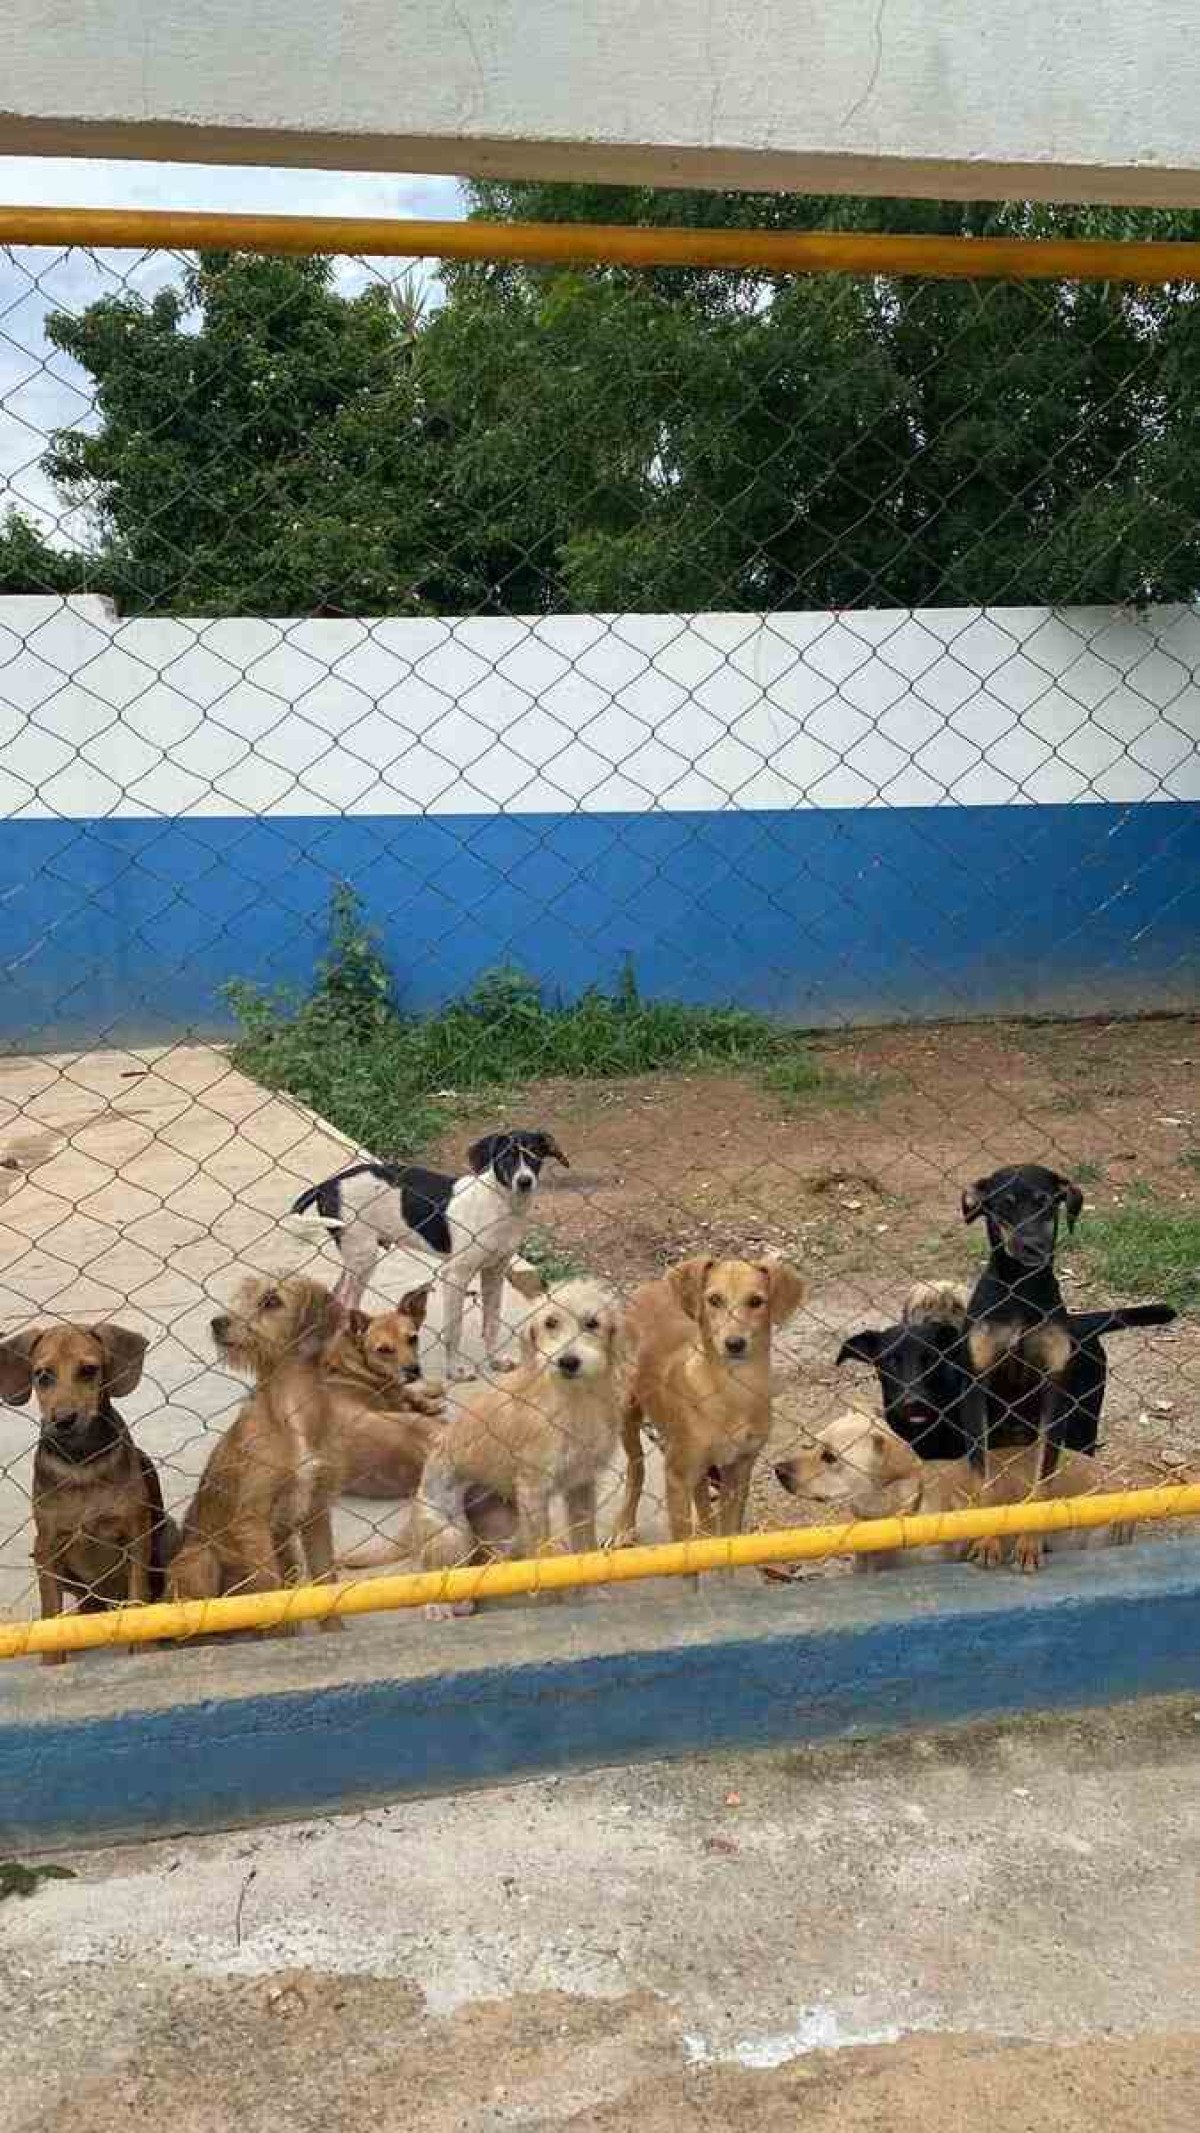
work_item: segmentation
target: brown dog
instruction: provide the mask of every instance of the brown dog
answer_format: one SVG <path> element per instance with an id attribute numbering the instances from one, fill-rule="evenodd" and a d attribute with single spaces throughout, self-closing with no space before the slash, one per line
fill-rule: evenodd
<path id="1" fill-rule="evenodd" d="M 0 1345 L 0 1396 L 21 1406 L 35 1393 L 41 1422 L 33 1471 L 34 1553 L 43 1618 L 60 1614 L 66 1597 L 74 1597 L 81 1613 L 161 1599 L 174 1525 L 165 1515 L 159 1478 L 152 1460 L 137 1447 L 112 1401 L 133 1391 L 141 1380 L 146 1343 L 144 1336 L 118 1325 L 36 1327 Z M 44 1663 L 62 1662 L 65 1652 L 44 1654 Z"/>
<path id="2" fill-rule="evenodd" d="M 429 1286 L 406 1293 L 394 1310 L 371 1317 L 354 1310 L 321 1357 L 321 1369 L 330 1404 L 331 1423 L 341 1448 L 345 1494 L 372 1499 L 410 1499 L 416 1492 L 423 1468 L 445 1416 L 444 1388 L 421 1380 L 418 1339 L 425 1319 Z"/>
<path id="3" fill-rule="evenodd" d="M 801 1275 L 784 1261 L 708 1260 L 697 1256 L 634 1293 L 626 1318 L 637 1348 L 622 1429 L 628 1464 L 626 1492 L 617 1535 L 619 1545 L 633 1544 L 645 1476 L 643 1424 L 660 1440 L 665 1456 L 667 1515 L 673 1540 L 690 1538 L 694 1522 L 702 1534 L 734 1535 L 742 1530 L 753 1467 L 770 1434 L 771 1333 L 793 1316 L 805 1293 Z"/>
<path id="4" fill-rule="evenodd" d="M 321 1357 L 339 1329 L 340 1311 L 326 1287 L 302 1276 L 276 1282 L 251 1276 L 239 1287 L 231 1313 L 214 1316 L 210 1327 L 219 1356 L 255 1379 L 255 1391 L 212 1451 L 183 1522 L 183 1537 L 170 1569 L 170 1593 L 177 1599 L 204 1599 L 235 1591 L 267 1591 L 296 1580 L 303 1564 L 312 1582 L 331 1582 L 333 1571 L 331 1506 L 344 1484 L 344 1458 L 321 1369 Z M 342 1622 L 332 1616 L 321 1621 L 322 1630 L 341 1629 Z"/>

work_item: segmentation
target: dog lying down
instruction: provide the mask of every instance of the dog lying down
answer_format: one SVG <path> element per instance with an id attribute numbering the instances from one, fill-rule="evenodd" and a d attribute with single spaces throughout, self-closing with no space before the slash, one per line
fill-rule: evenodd
<path id="1" fill-rule="evenodd" d="M 775 1466 L 776 1477 L 788 1492 L 808 1502 L 828 1507 L 849 1520 L 869 1520 L 1022 1503 L 1032 1495 L 1036 1477 L 1036 1446 L 1016 1447 L 998 1453 L 989 1479 L 966 1458 L 924 1460 L 882 1420 L 849 1410 L 817 1432 L 811 1446 Z M 1107 1486 L 1094 1458 L 1066 1451 L 1041 1492 L 1051 1500 L 1099 1493 Z M 893 1568 L 906 1558 L 927 1561 L 962 1560 L 967 1554 L 969 1543 L 948 1543 L 925 1549 L 886 1551 L 852 1558 L 856 1572 Z M 1044 1537 L 1049 1552 L 1129 1543 L 1133 1527 L 1122 1525 L 1049 1534 Z M 1016 1535 L 1002 1542 L 1006 1559 L 1011 1560 Z"/>

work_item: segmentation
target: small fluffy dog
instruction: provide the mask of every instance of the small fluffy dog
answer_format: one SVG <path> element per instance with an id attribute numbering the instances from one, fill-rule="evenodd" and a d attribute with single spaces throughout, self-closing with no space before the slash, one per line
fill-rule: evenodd
<path id="1" fill-rule="evenodd" d="M 667 1513 L 673 1540 L 691 1538 L 694 1522 L 701 1534 L 734 1535 L 742 1530 L 753 1467 L 768 1438 L 771 1414 L 771 1334 L 793 1316 L 805 1294 L 802 1276 L 785 1261 L 695 1258 L 637 1290 L 627 1310 L 627 1327 L 636 1349 L 622 1427 L 628 1465 L 626 1493 L 618 1527 L 618 1545 L 633 1544 L 645 1476 L 643 1425 L 661 1442 L 665 1459 Z"/>
<path id="2" fill-rule="evenodd" d="M 278 1282 L 249 1276 L 239 1287 L 231 1311 L 211 1319 L 212 1340 L 221 1359 L 255 1379 L 255 1390 L 211 1453 L 184 1521 L 182 1540 L 170 1568 L 170 1594 L 177 1599 L 204 1599 L 235 1591 L 270 1591 L 295 1580 L 304 1565 L 312 1582 L 330 1582 L 333 1572 L 331 1505 L 344 1486 L 345 1457 L 321 1370 L 321 1356 L 339 1329 L 340 1313 L 327 1288 L 301 1276 Z M 322 1630 L 342 1629 L 342 1623 L 333 1616 L 320 1623 Z"/>
<path id="3" fill-rule="evenodd" d="M 450 1376 L 464 1376 L 461 1348 L 463 1308 L 467 1291 L 476 1275 L 480 1281 L 485 1349 L 491 1355 L 499 1338 L 501 1296 L 506 1272 L 529 1227 L 541 1169 L 547 1159 L 571 1167 L 554 1137 L 543 1130 L 511 1129 L 482 1137 L 468 1151 L 468 1172 L 457 1178 L 417 1166 L 370 1162 L 355 1164 L 303 1192 L 292 1205 L 291 1216 L 320 1223 L 336 1241 L 345 1268 L 334 1295 L 345 1308 L 357 1307 L 383 1251 L 400 1242 L 442 1261 L 445 1298 L 443 1333 Z"/>
<path id="4" fill-rule="evenodd" d="M 166 1517 L 158 1474 L 151 1458 L 136 1446 L 112 1399 L 132 1393 L 141 1379 L 147 1341 L 141 1334 L 115 1324 L 34 1328 L 0 1345 L 0 1397 L 22 1406 L 35 1394 L 39 1413 L 39 1435 L 33 1470 L 34 1553 L 42 1617 L 58 1616 L 67 1597 L 74 1598 L 81 1613 L 163 1598 L 166 1560 L 175 1537 L 174 1523 Z M 45 1664 L 62 1662 L 67 1654 L 44 1653 Z"/>
<path id="5" fill-rule="evenodd" d="M 574 1551 L 596 1549 L 597 1478 L 615 1450 L 620 1427 L 623 1349 L 621 1315 L 612 1294 L 591 1280 L 573 1280 L 547 1289 L 520 1330 L 520 1364 L 503 1382 L 470 1388 L 437 1440 L 422 1477 L 423 1557 L 427 1568 L 471 1561 L 480 1545 L 475 1507 L 481 1500 L 508 1505 L 515 1511 L 519 1554 L 534 1557 L 549 1544 L 551 1501 L 561 1497 L 566 1510 L 569 1547 Z"/>
<path id="6" fill-rule="evenodd" d="M 340 1447 L 344 1493 L 368 1499 L 409 1499 L 415 1494 L 423 1468 L 445 1416 L 444 1387 L 421 1378 L 418 1346 L 430 1291 L 424 1286 L 403 1296 L 395 1310 L 369 1318 L 353 1311 L 321 1356 L 321 1375 L 330 1410 L 331 1425 Z"/>
<path id="7" fill-rule="evenodd" d="M 977 1507 L 1021 1503 L 1031 1499 L 1039 1485 L 1037 1450 L 1032 1444 L 998 1453 L 987 1479 L 969 1458 L 925 1460 L 886 1423 L 849 1410 L 816 1433 L 811 1446 L 775 1466 L 776 1477 L 788 1492 L 810 1502 L 835 1507 L 854 1521 L 931 1514 Z M 1104 1486 L 1093 1458 L 1066 1451 L 1040 1494 L 1057 1499 L 1093 1493 Z M 895 1567 L 906 1555 L 924 1560 L 962 1559 L 968 1544 L 948 1543 L 927 1549 L 886 1551 L 853 1557 L 856 1572 Z M 1133 1529 L 1122 1526 L 1046 1536 L 1051 1550 L 1130 1541 Z M 1015 1545 L 1011 1538 L 999 1545 L 1012 1557 Z"/>

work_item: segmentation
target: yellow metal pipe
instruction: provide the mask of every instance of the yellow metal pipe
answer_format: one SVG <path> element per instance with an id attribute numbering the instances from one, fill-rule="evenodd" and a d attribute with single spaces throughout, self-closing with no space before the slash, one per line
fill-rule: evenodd
<path id="1" fill-rule="evenodd" d="M 307 1586 L 198 1602 L 164 1603 L 94 1614 L 72 1614 L 0 1626 L 0 1659 L 256 1629 L 441 1603 L 560 1591 L 778 1562 L 797 1562 L 1014 1535 L 1088 1529 L 1104 1525 L 1200 1515 L 1200 1484 L 1175 1484 L 1141 1490 L 926 1515 L 746 1534 L 735 1537 L 493 1563 L 484 1566 L 378 1577 L 338 1586 Z"/>
<path id="2" fill-rule="evenodd" d="M 1056 238 L 1039 239 L 603 225 L 442 221 L 12 206 L 0 208 L 0 244 L 100 248 L 240 250 L 268 254 L 337 254 L 582 266 L 741 268 L 788 274 L 821 272 L 1005 280 L 1106 280 L 1145 283 L 1200 279 L 1200 243 L 1189 241 L 1115 241 Z"/>

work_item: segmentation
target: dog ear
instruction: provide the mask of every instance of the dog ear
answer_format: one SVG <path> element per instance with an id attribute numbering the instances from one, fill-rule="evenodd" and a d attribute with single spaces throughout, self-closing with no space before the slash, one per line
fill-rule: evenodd
<path id="1" fill-rule="evenodd" d="M 715 1262 L 711 1257 L 697 1257 L 687 1259 L 669 1271 L 666 1277 L 667 1283 L 676 1300 L 686 1315 L 695 1320 L 699 1320 L 707 1278 Z"/>
<path id="2" fill-rule="evenodd" d="M 856 1331 L 844 1341 L 835 1360 L 837 1366 L 849 1360 L 857 1360 L 873 1366 L 877 1365 L 884 1350 L 900 1329 L 867 1329 Z"/>
<path id="3" fill-rule="evenodd" d="M 33 1354 L 46 1329 L 38 1325 L 0 1344 L 0 1398 L 12 1405 L 21 1406 L 27 1403 L 31 1395 L 33 1376 Z"/>
<path id="4" fill-rule="evenodd" d="M 503 1143 L 507 1140 L 508 1136 L 502 1133 L 494 1133 L 483 1136 L 471 1145 L 467 1152 L 467 1161 L 472 1172 L 477 1175 L 483 1175 L 491 1166 Z"/>
<path id="5" fill-rule="evenodd" d="M 1064 1207 L 1068 1230 L 1073 1231 L 1084 1206 L 1084 1194 L 1071 1180 L 1060 1175 L 1058 1179 L 1058 1198 Z"/>
<path id="6" fill-rule="evenodd" d="M 991 1176 L 976 1181 L 963 1191 L 961 1201 L 963 1221 L 969 1224 L 984 1214 L 986 1202 L 992 1182 Z"/>
<path id="7" fill-rule="evenodd" d="M 310 1360 L 317 1356 L 344 1324 L 342 1310 L 331 1292 L 322 1284 L 313 1281 L 305 1283 L 305 1292 L 297 1315 L 292 1353 L 296 1359 Z"/>
<path id="8" fill-rule="evenodd" d="M 870 1426 L 869 1444 L 876 1471 L 881 1481 L 888 1483 L 900 1480 L 918 1471 L 921 1463 L 918 1455 L 886 1424 L 875 1423 Z"/>
<path id="9" fill-rule="evenodd" d="M 784 1324 L 796 1313 L 805 1295 L 805 1280 L 789 1262 L 778 1259 L 762 1262 L 761 1269 L 769 1283 L 770 1313 L 773 1326 Z"/>
<path id="10" fill-rule="evenodd" d="M 431 1284 L 425 1284 L 406 1293 L 400 1298 L 397 1308 L 399 1312 L 409 1317 L 418 1329 L 425 1324 Z"/>
<path id="11" fill-rule="evenodd" d="M 547 1292 L 544 1279 L 540 1271 L 529 1261 L 515 1257 L 507 1267 L 506 1276 L 508 1284 L 526 1301 L 532 1303 L 539 1302 Z"/>
<path id="12" fill-rule="evenodd" d="M 553 1160 L 565 1167 L 570 1168 L 570 1163 L 554 1136 L 544 1131 L 540 1130 L 527 1137 L 529 1146 L 544 1160 Z"/>
<path id="13" fill-rule="evenodd" d="M 350 1334 L 355 1340 L 361 1340 L 366 1333 L 370 1323 L 370 1316 L 358 1306 L 342 1310 L 341 1329 Z"/>
<path id="14" fill-rule="evenodd" d="M 96 1324 L 89 1329 L 104 1351 L 105 1361 L 105 1389 L 113 1398 L 120 1398 L 132 1392 L 140 1384 L 148 1341 L 146 1337 L 130 1329 L 114 1324 Z"/>

